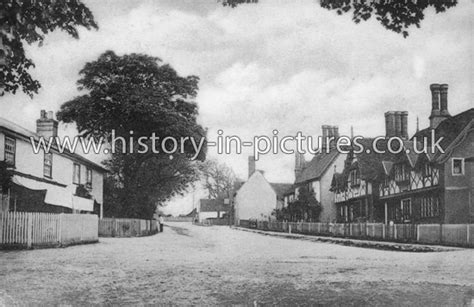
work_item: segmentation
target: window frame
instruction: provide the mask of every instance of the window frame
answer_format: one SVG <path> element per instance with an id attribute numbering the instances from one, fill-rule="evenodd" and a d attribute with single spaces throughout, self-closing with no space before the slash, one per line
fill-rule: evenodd
<path id="1" fill-rule="evenodd" d="M 72 180 L 73 184 L 80 185 L 81 183 L 81 165 L 78 163 L 73 163 L 73 176 Z M 76 183 L 76 165 L 77 167 L 77 179 L 78 179 Z"/>
<path id="2" fill-rule="evenodd" d="M 411 198 L 405 198 L 400 200 L 400 206 L 401 220 L 405 222 L 406 221 L 412 221 L 413 217 L 413 202 Z M 408 202 L 409 206 L 408 215 L 406 215 L 405 202 Z M 407 217 L 409 218 L 406 218 Z"/>
<path id="3" fill-rule="evenodd" d="M 86 188 L 91 189 L 92 189 L 93 180 L 93 176 L 92 169 L 90 167 L 86 167 L 86 182 L 85 184 Z M 90 173 L 90 177 L 89 175 Z"/>
<path id="4" fill-rule="evenodd" d="M 17 146 L 16 138 L 13 137 L 8 135 L 5 135 L 4 140 L 4 161 L 9 165 L 13 167 L 16 165 L 16 150 Z M 13 142 L 13 153 L 9 152 L 11 151 L 7 151 L 8 140 L 12 140 Z M 8 152 L 8 154 L 12 154 L 13 156 L 13 161 L 11 161 L 7 160 L 7 153 Z"/>
<path id="5" fill-rule="evenodd" d="M 47 178 L 52 178 L 53 170 L 53 153 L 51 152 L 44 152 L 43 163 L 43 176 Z M 50 155 L 50 159 L 49 172 L 47 175 L 46 170 L 47 170 L 47 166 L 46 162 L 48 161 L 46 157 Z"/>
<path id="6" fill-rule="evenodd" d="M 452 176 L 464 176 L 465 174 L 465 159 L 463 158 L 454 158 L 454 156 L 451 160 L 451 170 Z M 461 163 L 461 172 L 459 173 L 455 173 L 454 170 L 455 170 L 454 165 L 455 161 L 460 161 Z"/>

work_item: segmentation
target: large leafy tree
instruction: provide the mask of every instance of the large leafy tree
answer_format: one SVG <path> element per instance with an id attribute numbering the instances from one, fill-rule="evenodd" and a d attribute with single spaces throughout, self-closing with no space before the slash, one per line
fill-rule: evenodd
<path id="1" fill-rule="evenodd" d="M 420 27 L 421 22 L 424 18 L 424 12 L 428 7 L 433 7 L 437 13 L 444 12 L 457 4 L 457 0 L 428 0 L 406 1 L 394 1 L 354 0 L 320 0 L 320 6 L 327 9 L 336 11 L 338 15 L 348 14 L 352 14 L 352 18 L 355 23 L 366 21 L 371 18 L 376 18 L 385 29 L 401 34 L 406 38 L 409 34 L 408 29 L 413 26 Z M 257 3 L 259 0 L 220 0 L 224 6 L 236 7 L 241 4 L 248 3 Z"/>
<path id="2" fill-rule="evenodd" d="M 45 35 L 57 29 L 65 31 L 75 38 L 78 38 L 77 26 L 82 26 L 88 29 L 97 28 L 97 25 L 90 10 L 80 0 L 69 0 L 65 1 L 51 0 L 31 1 L 15 0 L 2 0 L 0 3 L 0 93 L 9 92 L 15 94 L 17 90 L 21 88 L 25 93 L 31 96 L 36 93 L 40 87 L 40 83 L 30 75 L 29 69 L 35 65 L 30 59 L 26 57 L 23 42 L 30 44 L 37 42 L 40 44 L 43 42 Z"/>
<path id="3" fill-rule="evenodd" d="M 64 103 L 56 117 L 66 123 L 75 122 L 81 135 L 112 144 L 113 130 L 117 139 L 122 136 L 123 140 L 116 141 L 110 159 L 105 162 L 111 172 L 106 185 L 107 190 L 110 194 L 106 197 L 106 212 L 112 212 L 114 216 L 119 216 L 150 218 L 157 206 L 176 194 L 184 192 L 190 183 L 198 179 L 199 172 L 196 160 L 205 161 L 205 150 L 197 151 L 190 141 L 184 142 L 183 151 L 176 152 L 171 155 L 163 152 L 160 141 L 167 137 L 172 137 L 178 141 L 182 138 L 192 137 L 197 145 L 205 136 L 205 130 L 197 122 L 198 108 L 194 100 L 198 90 L 198 77 L 194 76 L 181 77 L 171 66 L 162 63 L 160 59 L 142 54 L 134 54 L 119 56 L 108 50 L 96 60 L 86 64 L 80 72 L 81 77 L 78 81 L 78 87 L 84 94 Z M 151 138 L 153 133 L 156 140 L 154 148 Z M 137 142 L 142 137 L 148 137 L 141 141 L 142 145 Z M 142 144 L 146 144 L 148 149 L 143 148 Z"/>
<path id="4" fill-rule="evenodd" d="M 201 178 L 203 186 L 206 190 L 210 199 L 223 198 L 229 198 L 233 190 L 234 184 L 236 180 L 236 177 L 232 169 L 226 165 L 215 160 L 206 160 L 205 162 L 201 163 L 199 167 L 200 171 Z"/>
<path id="5" fill-rule="evenodd" d="M 282 209 L 275 212 L 276 217 L 278 220 L 301 221 L 309 221 L 311 222 L 318 221 L 322 209 L 321 205 L 316 198 L 313 189 L 307 186 L 303 186 L 299 188 L 298 197 L 293 202 L 289 203 L 287 207 Z"/>

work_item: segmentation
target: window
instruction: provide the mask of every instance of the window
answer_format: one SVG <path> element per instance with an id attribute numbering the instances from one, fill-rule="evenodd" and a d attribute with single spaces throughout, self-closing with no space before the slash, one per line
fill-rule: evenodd
<path id="1" fill-rule="evenodd" d="M 92 170 L 89 168 L 87 168 L 86 171 L 86 187 L 90 189 L 92 188 Z"/>
<path id="2" fill-rule="evenodd" d="M 453 158 L 452 161 L 452 175 L 464 175 L 464 159 L 460 158 Z"/>
<path id="3" fill-rule="evenodd" d="M 13 138 L 5 136 L 5 160 L 8 164 L 15 165 L 15 160 L 16 144 L 16 140 Z"/>
<path id="4" fill-rule="evenodd" d="M 409 170 L 408 170 L 406 165 L 404 164 L 399 164 L 395 166 L 395 180 L 398 182 L 406 181 L 409 180 Z"/>
<path id="5" fill-rule="evenodd" d="M 405 199 L 401 201 L 401 208 L 402 218 L 405 222 L 406 221 L 411 219 L 412 212 L 411 203 L 411 199 Z"/>
<path id="6" fill-rule="evenodd" d="M 432 175 L 432 168 L 430 164 L 426 163 L 423 166 L 423 170 L 422 168 L 423 173 L 423 177 L 431 177 Z"/>
<path id="7" fill-rule="evenodd" d="M 73 183 L 76 184 L 80 184 L 81 180 L 80 169 L 80 165 L 75 163 L 74 162 L 73 169 Z"/>
<path id="8" fill-rule="evenodd" d="M 43 170 L 44 174 L 45 177 L 52 178 L 52 171 L 53 157 L 52 153 L 44 153 L 44 166 Z"/>
<path id="9" fill-rule="evenodd" d="M 360 185 L 360 174 L 358 170 L 353 170 L 350 172 L 349 181 L 351 186 L 355 186 Z"/>
<path id="10" fill-rule="evenodd" d="M 439 201 L 439 197 L 423 197 L 421 201 L 421 217 L 423 218 L 436 217 L 440 215 Z"/>

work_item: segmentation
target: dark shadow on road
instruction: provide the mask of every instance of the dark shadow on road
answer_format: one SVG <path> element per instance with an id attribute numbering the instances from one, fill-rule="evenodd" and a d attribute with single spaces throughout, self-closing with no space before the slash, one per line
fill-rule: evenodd
<path id="1" fill-rule="evenodd" d="M 189 235 L 189 230 L 185 228 L 173 226 L 165 225 L 165 226 L 170 228 L 172 230 L 179 235 L 182 235 L 191 237 L 190 233 Z"/>

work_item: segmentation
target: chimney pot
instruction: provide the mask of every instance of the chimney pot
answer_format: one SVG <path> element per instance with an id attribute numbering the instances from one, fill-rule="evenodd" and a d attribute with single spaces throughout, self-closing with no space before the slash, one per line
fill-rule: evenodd
<path id="1" fill-rule="evenodd" d="M 440 87 L 440 106 L 441 114 L 444 115 L 448 115 L 449 117 L 448 106 L 448 84 L 441 84 Z"/>
<path id="2" fill-rule="evenodd" d="M 385 114 L 385 119 L 386 133 L 386 137 L 392 137 L 396 135 L 395 116 L 396 116 L 394 111 L 387 111 Z"/>
<path id="3" fill-rule="evenodd" d="M 407 139 L 408 139 L 408 112 L 406 111 L 402 111 L 401 113 L 400 111 L 401 121 L 401 129 L 400 134 L 402 138 Z"/>
<path id="4" fill-rule="evenodd" d="M 438 84 L 432 84 L 431 83 L 430 88 L 432 95 L 432 115 L 440 111 L 440 85 Z"/>

